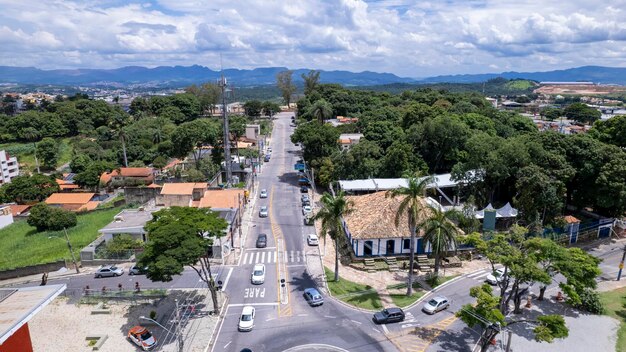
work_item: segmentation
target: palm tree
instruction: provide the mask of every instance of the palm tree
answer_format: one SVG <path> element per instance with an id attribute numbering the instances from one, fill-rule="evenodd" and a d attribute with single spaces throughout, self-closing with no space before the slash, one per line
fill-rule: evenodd
<path id="1" fill-rule="evenodd" d="M 313 118 L 316 119 L 322 123 L 326 120 L 332 117 L 333 110 L 332 105 L 325 100 L 321 99 L 316 101 L 311 108 L 310 113 Z"/>
<path id="2" fill-rule="evenodd" d="M 412 296 L 413 272 L 415 253 L 415 242 L 417 230 L 419 225 L 418 214 L 423 207 L 422 200 L 426 193 L 427 186 L 434 182 L 434 177 L 430 176 L 420 177 L 419 173 L 407 175 L 407 186 L 394 189 L 387 191 L 386 197 L 394 198 L 399 196 L 404 197 L 401 202 L 395 217 L 395 226 L 398 227 L 400 220 L 405 212 L 408 216 L 408 225 L 411 232 L 411 237 L 408 280 L 407 285 L 407 296 Z"/>
<path id="3" fill-rule="evenodd" d="M 324 239 L 324 246 L 326 243 L 326 233 L 335 241 L 335 263 L 334 280 L 339 281 L 339 247 L 347 237 L 343 225 L 343 216 L 352 213 L 354 202 L 346 199 L 343 191 L 340 191 L 334 196 L 327 192 L 325 192 L 321 198 L 322 207 L 315 216 L 314 219 L 321 220 L 321 234 Z"/>
<path id="4" fill-rule="evenodd" d="M 456 219 L 456 213 L 453 211 L 446 211 L 439 207 L 429 206 L 430 214 L 423 222 L 421 225 L 424 231 L 423 239 L 431 244 L 432 252 L 435 256 L 435 264 L 434 273 L 435 277 L 438 277 L 441 256 L 447 252 L 452 244 L 456 249 L 457 239 L 457 235 L 459 234 L 459 230 L 451 220 Z"/>

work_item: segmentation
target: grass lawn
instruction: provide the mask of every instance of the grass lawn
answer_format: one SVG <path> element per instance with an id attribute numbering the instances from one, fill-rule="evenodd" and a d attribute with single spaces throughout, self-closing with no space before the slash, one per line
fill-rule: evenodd
<path id="1" fill-rule="evenodd" d="M 618 337 L 615 351 L 626 351 L 626 287 L 610 291 L 600 293 L 600 298 L 605 309 L 605 314 L 621 321 L 620 327 L 618 331 Z"/>
<path id="2" fill-rule="evenodd" d="M 442 284 L 459 276 L 460 275 L 453 275 L 449 276 L 440 276 L 436 279 L 438 280 L 430 279 L 428 279 L 426 280 L 431 287 L 433 289 Z"/>
<path id="3" fill-rule="evenodd" d="M 391 285 L 387 286 L 387 290 L 389 291 L 391 299 L 397 307 L 405 307 L 411 305 L 425 294 L 425 292 L 422 288 L 419 283 L 413 282 L 413 292 L 411 296 L 406 295 L 407 284 L 403 283 L 404 284 Z"/>
<path id="4" fill-rule="evenodd" d="M 62 259 L 71 259 L 63 231 L 37 233 L 35 228 L 28 225 L 26 221 L 19 221 L 0 230 L 0 270 L 10 269 L 25 266 L 51 262 Z M 78 222 L 76 227 L 68 230 L 68 234 L 77 260 L 81 249 L 98 237 L 98 230 L 113 220 L 113 216 L 119 212 L 122 208 L 112 208 L 107 210 L 97 211 L 78 216 Z"/>
<path id="5" fill-rule="evenodd" d="M 324 268 L 327 280 L 328 287 L 333 296 L 351 305 L 361 308 L 373 310 L 377 310 L 382 309 L 382 304 L 379 296 L 376 290 L 372 289 L 370 286 L 356 283 L 341 278 L 341 272 L 339 282 L 333 281 L 334 275 L 333 271 L 325 267 Z"/>
<path id="6" fill-rule="evenodd" d="M 0 150 L 4 150 L 12 156 L 17 157 L 20 169 L 33 171 L 36 170 L 36 166 L 34 158 L 34 147 L 32 143 L 20 143 L 15 142 L 11 143 L 0 144 Z M 72 154 L 72 149 L 69 138 L 59 139 L 59 157 L 57 163 L 57 167 L 69 162 L 70 162 Z"/>

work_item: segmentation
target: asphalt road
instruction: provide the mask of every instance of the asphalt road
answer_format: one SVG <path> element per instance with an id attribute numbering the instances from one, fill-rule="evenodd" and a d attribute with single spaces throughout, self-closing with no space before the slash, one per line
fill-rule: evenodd
<path id="1" fill-rule="evenodd" d="M 262 173 L 258 175 L 259 185 L 255 197 L 261 189 L 267 189 L 269 197 L 264 199 L 256 199 L 253 227 L 245 240 L 245 247 L 239 265 L 233 268 L 225 288 L 230 300 L 222 323 L 218 330 L 213 351 L 239 351 L 246 346 L 254 351 L 314 350 L 319 351 L 345 350 L 350 351 L 396 351 L 395 347 L 385 338 L 382 328 L 371 323 L 371 314 L 347 307 L 328 298 L 321 307 L 309 307 L 302 295 L 305 288 L 316 286 L 307 270 L 305 255 L 319 255 L 317 248 L 307 246 L 306 235 L 314 231 L 312 226 L 305 226 L 301 206 L 297 172 L 292 168 L 298 158 L 299 147 L 294 146 L 289 138 L 294 129 L 290 125 L 292 113 L 281 113 L 276 116 L 271 143 L 272 153 L 271 160 L 264 164 Z M 244 305 L 251 305 L 257 310 L 252 332 L 239 332 L 237 328 L 239 317 Z M 255 263 L 263 263 L 266 268 L 265 282 L 260 285 L 251 285 L 251 272 Z M 258 233 L 268 234 L 267 248 L 255 249 L 255 243 Z M 259 218 L 258 211 L 261 205 L 268 205 L 270 214 L 268 218 Z M 282 295 L 280 279 L 286 280 Z"/>

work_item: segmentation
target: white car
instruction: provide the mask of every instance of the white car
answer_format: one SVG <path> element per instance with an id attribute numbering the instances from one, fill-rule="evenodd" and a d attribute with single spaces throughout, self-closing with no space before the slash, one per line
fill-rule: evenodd
<path id="1" fill-rule="evenodd" d="M 319 240 L 317 235 L 315 234 L 309 234 L 307 237 L 307 242 L 309 246 L 318 246 L 319 244 Z"/>
<path id="2" fill-rule="evenodd" d="M 260 198 L 267 198 L 268 196 L 268 194 L 266 189 L 262 189 L 260 192 Z"/>
<path id="3" fill-rule="evenodd" d="M 492 285 L 496 285 L 505 280 L 508 275 L 505 275 L 505 268 L 498 268 L 500 269 L 496 269 L 493 273 L 488 275 L 485 280 L 488 283 Z"/>
<path id="4" fill-rule="evenodd" d="M 272 148 L 270 147 L 268 147 L 267 150 L 268 153 L 272 153 Z"/>
<path id="5" fill-rule="evenodd" d="M 259 217 L 268 217 L 268 207 L 266 206 L 261 206 L 260 209 L 259 213 Z"/>
<path id="6" fill-rule="evenodd" d="M 255 264 L 251 276 L 251 280 L 252 284 L 262 284 L 264 283 L 265 275 L 265 265 L 263 264 Z"/>
<path id="7" fill-rule="evenodd" d="M 244 306 L 239 320 L 238 329 L 240 331 L 250 331 L 253 329 L 254 323 L 255 312 L 255 308 L 251 306 Z"/>
<path id="8" fill-rule="evenodd" d="M 312 212 L 312 207 L 310 205 L 306 205 L 302 207 L 302 211 L 303 215 L 307 215 L 305 214 L 310 213 Z"/>
<path id="9" fill-rule="evenodd" d="M 428 314 L 434 314 L 449 307 L 449 301 L 446 297 L 442 296 L 437 296 L 439 297 L 435 297 L 430 300 L 423 306 L 422 311 L 423 311 Z"/>

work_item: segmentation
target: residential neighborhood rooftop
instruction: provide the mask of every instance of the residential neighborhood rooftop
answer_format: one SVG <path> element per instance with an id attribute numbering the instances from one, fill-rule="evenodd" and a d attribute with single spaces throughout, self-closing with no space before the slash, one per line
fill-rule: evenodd
<path id="1" fill-rule="evenodd" d="M 213 209 L 217 209 L 238 208 L 243 200 L 244 194 L 244 189 L 224 189 L 222 190 L 208 190 L 204 192 L 204 195 L 200 201 L 199 208 L 205 208 L 209 207 Z"/>
<path id="2" fill-rule="evenodd" d="M 192 195 L 194 189 L 201 189 L 199 188 L 205 189 L 208 187 L 208 183 L 165 183 L 162 187 L 160 194 L 163 195 Z"/>
<path id="3" fill-rule="evenodd" d="M 110 233 L 118 233 L 122 230 L 129 233 L 143 233 L 145 224 L 152 219 L 152 215 L 153 211 L 132 209 L 126 209 L 115 215 L 114 220 L 98 231 L 103 234 Z"/>
<path id="4" fill-rule="evenodd" d="M 45 201 L 45 203 L 50 204 L 86 204 L 91 201 L 91 200 L 95 195 L 95 193 L 52 193 Z"/>

